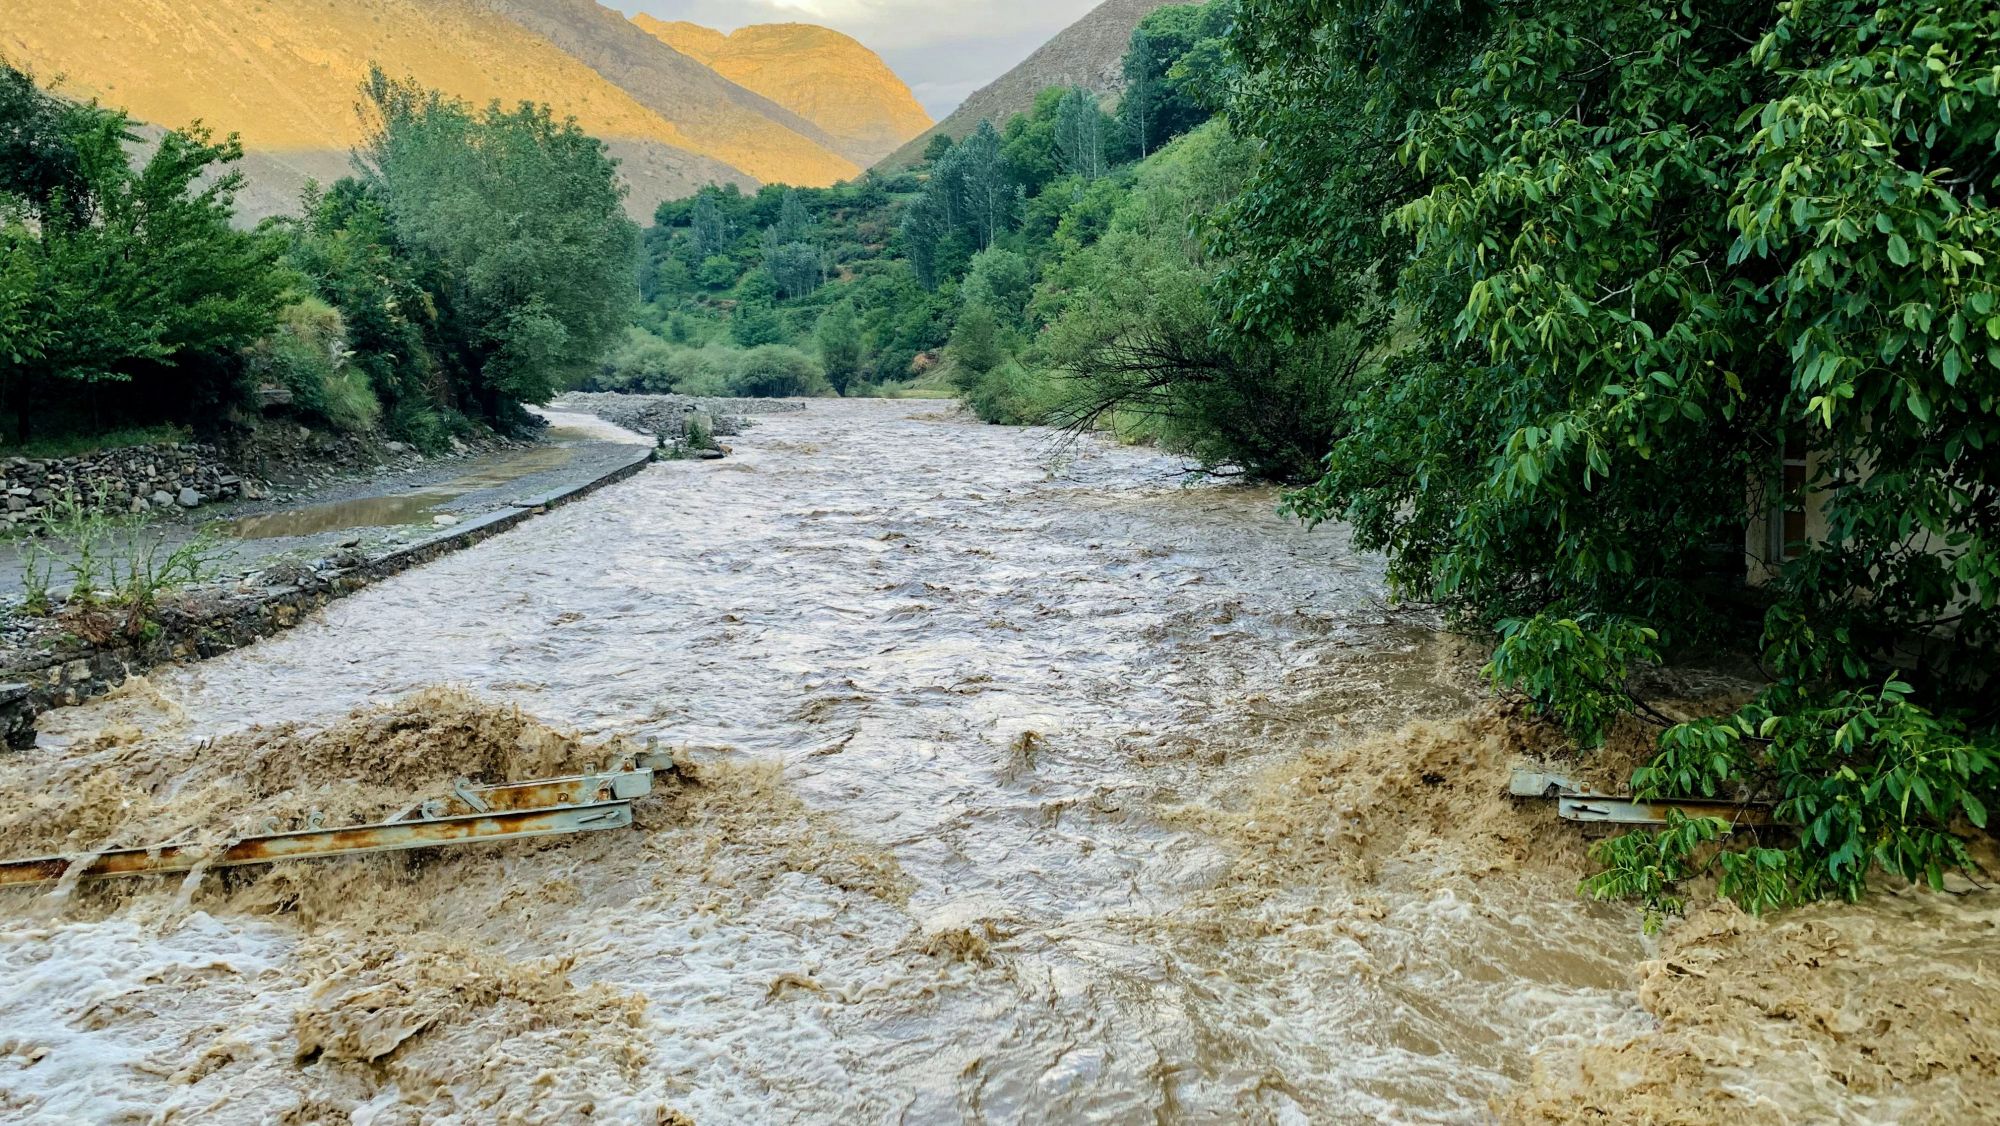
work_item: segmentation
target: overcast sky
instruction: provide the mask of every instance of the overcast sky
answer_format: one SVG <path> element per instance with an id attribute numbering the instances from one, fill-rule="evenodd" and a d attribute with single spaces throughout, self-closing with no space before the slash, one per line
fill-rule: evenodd
<path id="1" fill-rule="evenodd" d="M 811 22 L 844 31 L 877 52 L 908 84 L 934 118 L 942 118 L 965 97 L 1017 63 L 1054 34 L 1094 7 L 1099 0 L 607 0 L 630 14 L 644 11 L 664 20 L 686 20 L 729 32 L 752 23 Z"/>

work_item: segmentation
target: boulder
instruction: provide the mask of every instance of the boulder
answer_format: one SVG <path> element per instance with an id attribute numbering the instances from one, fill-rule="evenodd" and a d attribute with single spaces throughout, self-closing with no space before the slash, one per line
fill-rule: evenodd
<path id="1" fill-rule="evenodd" d="M 164 490 L 156 490 L 150 497 L 151 504 L 155 507 L 166 507 L 174 504 L 175 500 L 174 496 Z"/>
<path id="2" fill-rule="evenodd" d="M 204 500 L 203 496 L 192 487 L 183 487 L 179 492 L 175 500 L 182 508 L 192 509 L 198 507 Z"/>

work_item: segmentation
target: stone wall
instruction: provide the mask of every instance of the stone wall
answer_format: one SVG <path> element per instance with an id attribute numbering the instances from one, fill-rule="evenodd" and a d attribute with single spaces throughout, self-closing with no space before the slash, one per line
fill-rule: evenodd
<path id="1" fill-rule="evenodd" d="M 141 512 L 154 508 L 192 508 L 209 501 L 256 494 L 258 486 L 232 471 L 215 447 L 199 443 L 126 447 L 77 457 L 57 459 L 6 458 L 0 465 L 0 522 L 10 526 L 40 517 L 49 503 L 63 495 L 74 496 L 96 510 L 118 513 Z"/>

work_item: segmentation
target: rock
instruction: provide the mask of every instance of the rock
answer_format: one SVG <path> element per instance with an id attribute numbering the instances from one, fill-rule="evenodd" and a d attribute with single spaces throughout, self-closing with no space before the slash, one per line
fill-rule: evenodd
<path id="1" fill-rule="evenodd" d="M 6 500 L 6 506 L 9 511 L 16 512 L 24 511 L 29 507 L 28 502 L 25 498 L 19 495 L 9 495 Z"/>
<path id="2" fill-rule="evenodd" d="M 151 494 L 150 500 L 153 507 L 166 507 L 172 505 L 175 501 L 174 496 L 164 490 L 159 490 Z"/>
<path id="3" fill-rule="evenodd" d="M 143 497 L 135 496 L 130 499 L 128 507 L 128 511 L 135 513 L 147 511 L 149 507 L 147 500 Z"/>
<path id="4" fill-rule="evenodd" d="M 8 490 L 10 496 L 26 498 L 32 495 L 32 490 L 27 487 L 15 487 Z"/>
<path id="5" fill-rule="evenodd" d="M 433 525 L 446 526 L 454 524 L 458 522 L 460 518 L 456 514 L 443 513 L 433 516 Z"/>
<path id="6" fill-rule="evenodd" d="M 244 499 L 253 500 L 266 499 L 269 495 L 266 489 L 254 481 L 246 481 L 241 488 L 241 494 Z"/>
<path id="7" fill-rule="evenodd" d="M 45 505 L 50 503 L 56 499 L 54 491 L 44 488 L 31 490 L 30 495 L 34 503 Z"/>
<path id="8" fill-rule="evenodd" d="M 385 443 L 385 449 L 390 453 L 396 455 L 401 455 L 409 452 L 411 447 L 404 443 L 399 441 L 390 441 Z"/>
<path id="9" fill-rule="evenodd" d="M 337 546 L 343 549 L 350 549 L 358 547 L 361 541 L 359 537 L 353 537 L 339 542 Z"/>
<path id="10" fill-rule="evenodd" d="M 699 458 L 703 460 L 716 460 L 723 459 L 726 455 L 721 449 L 704 449 L 699 452 Z"/>
<path id="11" fill-rule="evenodd" d="M 450 438 L 450 447 L 455 454 L 464 454 L 468 452 L 468 448 L 465 443 L 455 436 Z"/>
<path id="12" fill-rule="evenodd" d="M 204 499 L 202 495 L 192 487 L 183 487 L 179 492 L 175 500 L 181 507 L 191 509 L 195 508 L 202 504 Z"/>

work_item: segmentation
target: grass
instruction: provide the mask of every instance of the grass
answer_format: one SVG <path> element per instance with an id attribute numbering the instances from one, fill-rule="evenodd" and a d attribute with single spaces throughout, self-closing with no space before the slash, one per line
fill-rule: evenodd
<path id="1" fill-rule="evenodd" d="M 30 540 L 23 556 L 24 612 L 37 616 L 60 615 L 72 632 L 101 645 L 120 635 L 131 641 L 148 635 L 153 628 L 152 617 L 162 597 L 216 578 L 222 551 L 205 531 L 180 546 L 170 546 L 164 535 L 147 535 L 142 515 L 110 515 L 66 493 L 51 503 L 38 525 L 42 538 Z M 58 578 L 68 580 L 68 594 L 59 598 L 54 589 Z"/>
<path id="2" fill-rule="evenodd" d="M 69 435 L 35 438 L 24 444 L 0 443 L 0 457 L 20 457 L 32 459 L 54 459 L 74 457 L 136 446 L 179 443 L 188 440 L 189 432 L 171 425 L 128 428 L 89 435 Z"/>

